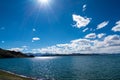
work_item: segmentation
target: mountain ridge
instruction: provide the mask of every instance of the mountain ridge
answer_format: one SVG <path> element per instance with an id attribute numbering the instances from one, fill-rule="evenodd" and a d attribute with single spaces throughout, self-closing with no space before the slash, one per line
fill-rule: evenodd
<path id="1" fill-rule="evenodd" d="M 0 48 L 0 58 L 20 58 L 31 57 L 35 57 L 32 55 L 27 55 L 21 52 L 19 52 L 7 50 Z"/>

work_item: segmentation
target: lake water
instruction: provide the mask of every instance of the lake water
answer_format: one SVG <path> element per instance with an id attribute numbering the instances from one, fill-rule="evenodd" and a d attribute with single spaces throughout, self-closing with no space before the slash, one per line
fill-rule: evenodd
<path id="1" fill-rule="evenodd" d="M 69 56 L 51 57 L 46 57 L 28 58 L 23 58 L 5 59 L 0 59 L 0 69 L 6 70 L 20 75 L 26 75 L 24 76 L 32 77 L 43 80 L 120 80 L 120 55 L 101 55 L 103 56 L 98 55 L 94 56 Z"/>

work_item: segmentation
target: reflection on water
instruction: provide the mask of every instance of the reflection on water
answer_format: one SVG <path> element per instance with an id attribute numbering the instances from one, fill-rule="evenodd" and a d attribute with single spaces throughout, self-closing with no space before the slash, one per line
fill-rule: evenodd
<path id="1" fill-rule="evenodd" d="M 13 72 L 18 74 L 23 75 L 30 77 L 39 78 L 45 80 L 43 79 L 58 80 L 98 80 L 96 79 L 101 80 L 101 79 L 105 80 L 109 79 L 110 80 L 120 80 L 120 56 L 115 56 L 110 55 L 112 56 L 76 56 L 52 57 L 41 57 L 29 58 L 25 58 L 17 59 L 19 58 L 9 59 L 0 59 L 0 69 L 2 69 Z"/>
<path id="2" fill-rule="evenodd" d="M 41 59 L 39 60 L 45 60 L 54 59 L 58 57 L 48 57 L 44 56 L 46 57 L 36 57 L 33 59 L 39 59 L 37 60 Z"/>

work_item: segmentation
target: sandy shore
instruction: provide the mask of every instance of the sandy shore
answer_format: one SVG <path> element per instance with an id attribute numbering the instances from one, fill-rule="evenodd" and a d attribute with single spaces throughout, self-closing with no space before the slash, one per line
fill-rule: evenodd
<path id="1" fill-rule="evenodd" d="M 14 74 L 6 71 L 0 70 L 0 80 L 36 80 L 34 79 L 28 78 L 17 75 Z"/>

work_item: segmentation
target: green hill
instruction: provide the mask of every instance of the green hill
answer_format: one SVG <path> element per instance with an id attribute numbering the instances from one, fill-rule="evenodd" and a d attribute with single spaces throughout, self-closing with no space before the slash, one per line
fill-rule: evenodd
<path id="1" fill-rule="evenodd" d="M 2 49 L 0 47 L 0 58 L 21 58 L 28 57 L 32 57 L 34 56 L 29 56 L 20 52 L 11 51 Z"/>

